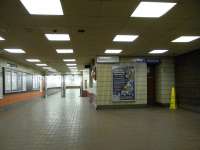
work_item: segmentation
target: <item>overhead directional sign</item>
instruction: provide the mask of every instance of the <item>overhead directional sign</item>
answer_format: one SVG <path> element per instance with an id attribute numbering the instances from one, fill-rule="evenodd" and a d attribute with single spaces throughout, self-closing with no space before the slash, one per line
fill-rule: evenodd
<path id="1" fill-rule="evenodd" d="M 119 57 L 117 56 L 101 56 L 97 57 L 96 63 L 97 62 L 98 63 L 119 63 Z"/>

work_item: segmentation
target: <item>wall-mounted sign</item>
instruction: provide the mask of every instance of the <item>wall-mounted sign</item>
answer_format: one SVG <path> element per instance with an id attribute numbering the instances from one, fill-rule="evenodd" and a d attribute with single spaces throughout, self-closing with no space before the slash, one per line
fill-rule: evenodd
<path id="1" fill-rule="evenodd" d="M 121 64 L 123 65 L 113 65 L 112 68 L 113 86 L 113 101 L 131 101 L 135 100 L 135 69 L 133 65 L 125 65 Z"/>
<path id="2" fill-rule="evenodd" d="M 13 63 L 7 63 L 7 67 L 16 68 L 17 68 L 17 65 Z"/>
<path id="3" fill-rule="evenodd" d="M 145 63 L 145 59 L 141 58 L 135 58 L 131 60 L 132 62 L 141 63 Z"/>
<path id="4" fill-rule="evenodd" d="M 134 58 L 130 60 L 132 61 L 131 62 L 141 63 L 154 64 L 159 64 L 160 63 L 160 59 L 150 58 Z"/>
<path id="5" fill-rule="evenodd" d="M 146 63 L 149 64 L 159 64 L 160 63 L 160 59 L 146 59 Z"/>
<path id="6" fill-rule="evenodd" d="M 97 62 L 98 63 L 119 63 L 119 57 L 117 56 L 101 56 L 97 57 L 96 63 Z"/>

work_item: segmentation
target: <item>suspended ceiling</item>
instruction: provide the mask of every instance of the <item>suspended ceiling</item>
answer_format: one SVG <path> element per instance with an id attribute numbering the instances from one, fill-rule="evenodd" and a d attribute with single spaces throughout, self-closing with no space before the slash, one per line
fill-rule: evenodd
<path id="1" fill-rule="evenodd" d="M 169 42 L 182 35 L 200 35 L 200 21 L 199 17 L 200 9 L 200 0 L 173 0 L 167 2 L 177 2 L 177 5 L 165 15 L 160 18 L 131 18 L 130 16 L 139 3 L 139 0 L 63 0 L 61 1 L 64 13 L 64 16 L 40 16 L 30 15 L 19 0 L 0 0 L 0 35 L 7 39 L 4 41 L 0 41 L 0 47 L 1 49 L 10 47 L 21 48 L 25 50 L 27 54 L 9 54 L 2 51 L 0 55 L 37 68 L 41 69 L 33 64 L 25 61 L 26 58 L 38 58 L 38 59 L 61 72 L 67 72 L 67 67 L 61 59 L 72 58 L 76 58 L 79 69 L 81 69 L 86 64 L 90 63 L 92 59 L 99 55 L 103 55 L 106 48 L 124 49 L 120 56 L 150 56 L 149 51 L 153 49 L 167 49 L 170 51 L 163 56 L 176 56 L 200 48 L 200 39 L 190 43 L 175 43 Z M 44 33 L 52 33 L 56 30 L 59 33 L 70 33 L 71 42 L 53 42 L 49 41 L 45 38 Z M 139 38 L 135 41 L 131 43 L 116 43 L 112 42 L 113 37 L 118 34 L 138 34 Z M 55 50 L 57 48 L 74 48 L 74 54 L 57 54 Z M 84 33 L 77 32 L 80 29 L 85 29 Z"/>

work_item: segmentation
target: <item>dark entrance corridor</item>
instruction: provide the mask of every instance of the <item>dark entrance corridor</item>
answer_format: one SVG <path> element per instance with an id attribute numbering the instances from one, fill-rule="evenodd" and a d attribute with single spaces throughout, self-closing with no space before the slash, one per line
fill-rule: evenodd
<path id="1" fill-rule="evenodd" d="M 147 72 L 147 104 L 152 106 L 156 104 L 156 85 L 155 81 L 156 83 L 155 79 L 156 81 L 155 70 L 155 65 L 147 65 L 147 69 L 148 67 Z"/>
<path id="2" fill-rule="evenodd" d="M 60 98 L 60 92 L 45 99 L 41 99 L 18 105 L 13 109 L 0 112 L 0 140 L 1 150 L 103 150 L 103 149 L 128 150 L 196 150 L 200 149 L 200 119 L 199 114 L 182 110 L 179 110 L 175 113 L 170 112 L 166 109 L 156 108 L 150 108 L 126 110 L 113 110 L 97 111 L 92 107 L 87 98 L 79 98 L 79 89 L 68 89 L 66 92 L 66 98 Z"/>

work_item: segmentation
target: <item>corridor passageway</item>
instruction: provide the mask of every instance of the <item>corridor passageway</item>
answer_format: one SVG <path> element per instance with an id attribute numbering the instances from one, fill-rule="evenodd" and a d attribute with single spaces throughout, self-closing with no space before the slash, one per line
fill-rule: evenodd
<path id="1" fill-rule="evenodd" d="M 200 21 L 199 16 L 200 0 L 63 0 L 0 0 L 0 150 L 200 150 L 200 35 Z"/>
<path id="2" fill-rule="evenodd" d="M 12 106 L 12 109 L 2 109 L 0 115 L 0 149 L 3 150 L 102 150 L 106 149 L 125 150 L 153 150 L 157 149 L 168 150 L 197 150 L 194 148 L 200 147 L 200 118 L 198 113 L 189 112 L 184 110 L 179 110 L 175 113 L 169 113 L 168 109 L 156 108 L 129 109 L 115 110 L 96 111 L 93 106 L 89 103 L 88 98 L 80 98 L 79 89 L 66 89 L 66 98 L 61 98 L 60 92 L 45 99 L 36 99 L 28 102 L 22 103 Z"/>

